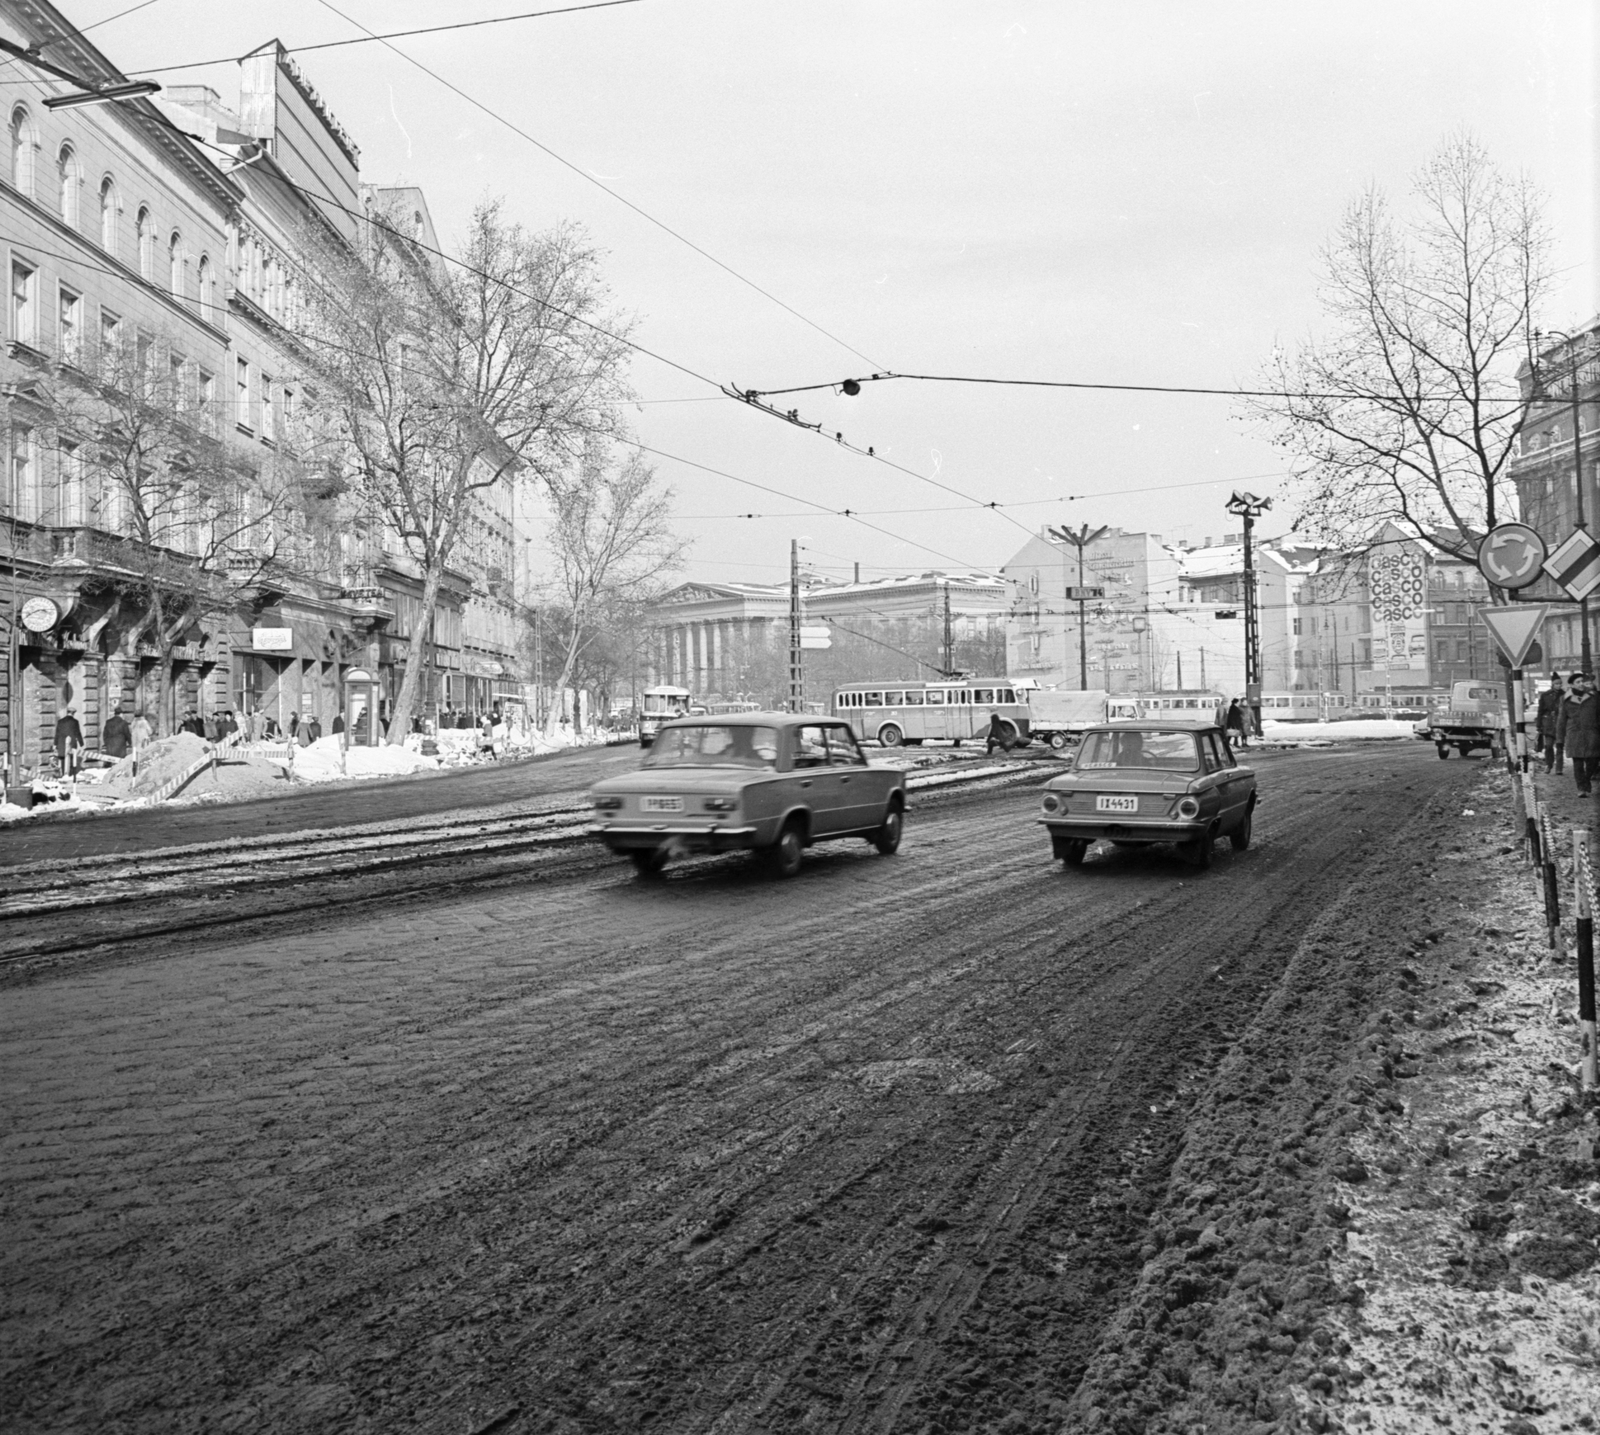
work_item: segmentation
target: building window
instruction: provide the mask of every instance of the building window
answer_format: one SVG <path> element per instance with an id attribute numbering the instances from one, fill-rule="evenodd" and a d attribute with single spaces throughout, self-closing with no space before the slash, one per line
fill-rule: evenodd
<path id="1" fill-rule="evenodd" d="M 13 109 L 10 123 L 11 135 L 11 174 L 13 184 L 22 194 L 33 197 L 33 165 L 34 143 L 32 126 L 25 106 L 18 106 Z"/>
<path id="2" fill-rule="evenodd" d="M 11 429 L 11 500 L 14 512 L 24 520 L 33 521 L 38 515 L 37 473 L 34 458 L 33 431 L 26 426 L 16 425 Z"/>
<path id="3" fill-rule="evenodd" d="M 36 298 L 37 270 L 21 260 L 14 259 L 12 265 L 12 337 L 16 342 L 32 346 L 36 342 L 37 331 Z"/>
<path id="4" fill-rule="evenodd" d="M 200 411 L 200 424 L 207 433 L 214 433 L 217 427 L 215 407 L 216 397 L 214 376 L 203 369 L 198 372 L 197 383 L 197 398 Z"/>
<path id="5" fill-rule="evenodd" d="M 58 468 L 58 522 L 65 526 L 76 526 L 87 523 L 85 479 L 82 455 L 78 445 L 64 441 L 60 445 Z"/>
<path id="6" fill-rule="evenodd" d="M 121 333 L 121 321 L 119 316 L 103 307 L 100 312 L 100 341 L 102 353 L 102 362 L 109 373 L 113 373 L 120 347 Z"/>
<path id="7" fill-rule="evenodd" d="M 261 436 L 264 442 L 272 443 L 278 439 L 274 398 L 274 381 L 270 375 L 263 374 L 260 386 L 261 419 L 260 426 Z"/>
<path id="8" fill-rule="evenodd" d="M 61 359 L 64 363 L 76 365 L 80 362 L 82 341 L 81 326 L 82 300 L 79 296 L 63 286 L 59 291 L 58 338 Z"/>
<path id="9" fill-rule="evenodd" d="M 150 335 L 139 333 L 136 338 L 135 353 L 135 378 L 138 393 L 149 399 L 155 379 L 154 368 L 154 342 Z"/>
<path id="10" fill-rule="evenodd" d="M 1291 620 L 1292 630 L 1292 635 L 1297 637 L 1302 635 L 1302 618 L 1296 617 Z"/>
<path id="11" fill-rule="evenodd" d="M 64 222 L 75 229 L 79 226 L 79 196 L 81 185 L 81 177 L 75 153 L 70 143 L 62 145 L 58 155 L 58 191 L 61 216 Z"/>
<path id="12" fill-rule="evenodd" d="M 169 286 L 174 297 L 181 299 L 184 294 L 185 256 L 180 232 L 174 231 L 169 239 Z"/>
<path id="13" fill-rule="evenodd" d="M 115 184 L 108 175 L 102 181 L 100 189 L 100 240 L 102 247 L 108 254 L 116 255 L 117 217 L 118 205 Z"/>
<path id="14" fill-rule="evenodd" d="M 147 280 L 153 280 L 155 259 L 155 240 L 152 216 L 148 208 L 141 206 L 136 215 L 136 241 L 140 274 Z"/>
<path id="15" fill-rule="evenodd" d="M 243 358 L 237 358 L 236 365 L 235 423 L 238 427 L 248 430 L 252 424 L 251 381 L 250 366 Z"/>
<path id="16" fill-rule="evenodd" d="M 178 414 L 186 414 L 188 397 L 186 381 L 187 366 L 184 357 L 173 352 L 169 357 L 169 379 L 173 411 Z"/>
<path id="17" fill-rule="evenodd" d="M 198 299 L 202 318 L 216 323 L 213 267 L 208 255 L 201 255 L 198 267 Z"/>

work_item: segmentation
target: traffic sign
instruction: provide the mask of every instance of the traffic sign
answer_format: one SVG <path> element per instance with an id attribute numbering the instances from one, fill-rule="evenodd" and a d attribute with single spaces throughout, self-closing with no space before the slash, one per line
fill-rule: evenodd
<path id="1" fill-rule="evenodd" d="M 831 648 L 831 637 L 812 638 L 808 637 L 802 637 L 799 645 L 802 650 L 822 650 Z"/>
<path id="2" fill-rule="evenodd" d="M 1105 590 L 1104 586 L 1090 587 L 1069 586 L 1066 590 L 1066 598 L 1071 601 L 1095 601 L 1105 599 Z"/>
<path id="3" fill-rule="evenodd" d="M 1520 668 L 1532 648 L 1542 625 L 1550 610 L 1547 604 L 1508 607 L 1483 607 L 1477 611 L 1512 668 Z"/>
<path id="4" fill-rule="evenodd" d="M 1499 524 L 1488 533 L 1479 545 L 1477 563 L 1484 576 L 1493 585 L 1512 590 L 1523 588 L 1537 581 L 1547 556 L 1547 550 L 1543 540 L 1535 530 L 1523 523 Z"/>
<path id="5" fill-rule="evenodd" d="M 799 635 L 802 640 L 809 639 L 827 639 L 831 637 L 831 630 L 826 624 L 802 624 L 799 628 Z"/>
<path id="6" fill-rule="evenodd" d="M 1600 543 L 1584 529 L 1579 527 L 1551 554 L 1541 567 L 1576 600 L 1584 600 L 1600 583 Z"/>

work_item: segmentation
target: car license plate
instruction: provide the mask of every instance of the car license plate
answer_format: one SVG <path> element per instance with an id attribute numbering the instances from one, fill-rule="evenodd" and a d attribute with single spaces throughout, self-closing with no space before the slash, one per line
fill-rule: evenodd
<path id="1" fill-rule="evenodd" d="M 642 800 L 642 810 L 646 812 L 681 812 L 684 808 L 684 801 L 682 797 L 674 796 L 645 796 Z"/>
<path id="2" fill-rule="evenodd" d="M 1138 811 L 1138 798 L 1134 796 L 1127 796 L 1099 795 L 1096 801 L 1096 811 L 1134 813 Z"/>

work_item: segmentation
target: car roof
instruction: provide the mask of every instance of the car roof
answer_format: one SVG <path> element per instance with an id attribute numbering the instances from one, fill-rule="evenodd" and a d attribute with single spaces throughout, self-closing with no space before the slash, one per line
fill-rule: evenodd
<path id="1" fill-rule="evenodd" d="M 772 711 L 756 711 L 721 714 L 708 714 L 676 719 L 662 726 L 682 727 L 691 726 L 794 726 L 826 723 L 845 726 L 841 720 L 813 714 L 800 714 Z"/>
<path id="2" fill-rule="evenodd" d="M 1157 732 L 1178 730 L 1191 732 L 1208 730 L 1223 731 L 1221 725 L 1211 718 L 1187 718 L 1179 716 L 1171 718 L 1131 720 L 1098 724 L 1085 730 L 1085 736 L 1093 732 Z"/>

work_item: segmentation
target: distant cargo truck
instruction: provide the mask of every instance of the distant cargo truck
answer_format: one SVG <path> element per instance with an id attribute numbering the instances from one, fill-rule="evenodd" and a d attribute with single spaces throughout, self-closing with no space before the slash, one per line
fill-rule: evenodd
<path id="1" fill-rule="evenodd" d="M 1447 759 L 1452 747 L 1465 756 L 1478 749 L 1497 751 L 1504 719 L 1504 705 L 1501 690 L 1493 684 L 1479 680 L 1457 682 L 1453 684 L 1448 708 L 1436 710 L 1427 719 L 1429 740 L 1433 741 L 1441 759 Z"/>
<path id="2" fill-rule="evenodd" d="M 1108 722 L 1139 720 L 1145 718 L 1189 717 L 1198 720 L 1219 722 L 1226 705 L 1220 694 L 1207 691 L 1111 694 L 1105 690 L 1038 690 L 1028 696 L 1031 735 L 1057 749 L 1077 740 L 1086 729 Z"/>

